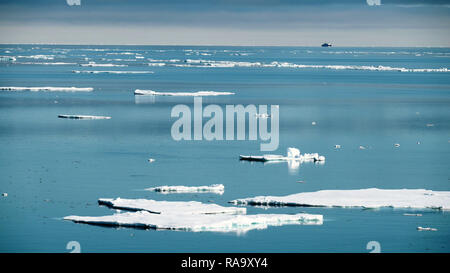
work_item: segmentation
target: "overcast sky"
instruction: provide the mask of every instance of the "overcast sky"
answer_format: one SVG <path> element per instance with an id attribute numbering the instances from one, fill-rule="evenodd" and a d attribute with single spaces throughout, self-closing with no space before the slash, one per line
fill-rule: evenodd
<path id="1" fill-rule="evenodd" d="M 50 43 L 73 44 L 138 44 L 171 45 L 269 45 L 316 46 L 324 42 L 330 42 L 337 46 L 450 46 L 450 0 L 380 0 L 364 0 L 82 0 L 80 5 L 68 5 L 67 0 L 0 0 L 0 43 Z M 69 0 L 75 3 L 81 0 Z"/>

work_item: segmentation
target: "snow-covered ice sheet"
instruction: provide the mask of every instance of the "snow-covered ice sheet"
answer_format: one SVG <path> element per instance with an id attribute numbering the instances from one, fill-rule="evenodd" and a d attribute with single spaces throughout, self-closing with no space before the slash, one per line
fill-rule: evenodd
<path id="1" fill-rule="evenodd" d="M 211 192 L 209 193 L 223 194 L 224 192 L 224 185 L 222 184 L 212 184 L 214 185 L 206 186 L 160 186 L 156 187 L 148 188 L 146 190 L 159 192 L 164 193 L 206 193 Z"/>
<path id="2" fill-rule="evenodd" d="M 241 207 L 225 207 L 215 204 L 207 204 L 195 201 L 159 201 L 144 199 L 121 199 L 123 198 L 109 199 L 102 198 L 98 200 L 99 204 L 108 206 L 117 209 L 137 211 L 146 211 L 159 214 L 231 214 L 246 214 L 246 209 Z"/>
<path id="3" fill-rule="evenodd" d="M 119 213 L 111 215 L 95 217 L 71 216 L 64 217 L 65 220 L 69 220 L 74 222 L 98 225 L 115 226 L 141 228 L 164 229 L 190 231 L 198 232 L 201 231 L 227 232 L 235 232 L 242 233 L 254 229 L 263 229 L 269 226 L 278 226 L 290 224 L 319 225 L 323 224 L 323 216 L 303 213 L 297 214 L 270 214 L 240 215 L 218 214 L 211 215 L 177 214 L 155 214 L 144 211 Z"/>
<path id="4" fill-rule="evenodd" d="M 89 92 L 94 91 L 92 87 L 83 88 L 77 87 L 0 87 L 0 91 L 34 91 L 32 92 L 42 91 L 55 92 L 53 91 L 70 92 Z"/>
<path id="5" fill-rule="evenodd" d="M 309 206 L 342 207 L 353 207 L 376 208 L 385 207 L 402 208 L 425 209 L 441 209 L 446 210 L 450 209 L 450 191 L 434 191 L 422 189 L 386 189 L 368 188 L 370 189 L 348 190 L 323 190 L 315 192 L 310 192 L 300 193 L 284 196 L 261 196 L 230 201 L 230 203 L 237 204 L 259 205 L 268 206 Z"/>
<path id="6" fill-rule="evenodd" d="M 63 115 L 58 115 L 59 118 L 76 119 L 107 119 L 111 119 L 111 117 L 107 116 L 101 116 L 83 115 L 71 115 L 61 114 Z"/>
<path id="7" fill-rule="evenodd" d="M 187 92 L 159 92 L 151 90 L 146 90 L 136 89 L 134 93 L 136 95 L 143 95 L 164 96 L 213 96 L 228 95 L 232 95 L 235 94 L 231 92 L 227 92 L 207 91 Z"/>

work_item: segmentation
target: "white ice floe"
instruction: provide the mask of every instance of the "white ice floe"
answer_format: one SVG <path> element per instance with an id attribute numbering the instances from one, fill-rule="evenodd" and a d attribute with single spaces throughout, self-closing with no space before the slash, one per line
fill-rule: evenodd
<path id="1" fill-rule="evenodd" d="M 29 65 L 77 65 L 77 63 L 58 62 L 16 62 L 16 64 Z"/>
<path id="2" fill-rule="evenodd" d="M 71 72 L 75 73 L 79 73 L 94 74 L 152 74 L 155 72 L 151 71 L 97 71 L 79 70 L 74 70 Z"/>
<path id="3" fill-rule="evenodd" d="M 15 62 L 16 60 L 16 58 L 12 56 L 0 56 L 0 61 L 3 62 L 10 62 L 8 61 L 12 62 Z"/>
<path id="4" fill-rule="evenodd" d="M 286 62 L 281 62 L 275 61 L 270 63 L 238 61 L 216 60 L 194 59 L 187 59 L 183 62 L 176 60 L 180 63 L 173 63 L 166 60 L 156 60 L 148 59 L 151 61 L 159 61 L 159 63 L 164 63 L 165 65 L 179 67 L 194 67 L 217 68 L 249 67 L 254 67 L 269 68 L 273 67 L 278 68 L 312 69 L 320 69 L 343 70 L 355 70 L 378 71 L 408 72 L 450 72 L 450 69 L 445 67 L 437 68 L 415 68 L 395 67 L 379 65 L 378 66 L 370 65 L 328 65 L 306 64 L 298 64 Z"/>
<path id="5" fill-rule="evenodd" d="M 111 119 L 111 117 L 107 116 L 101 116 L 83 115 L 70 115 L 62 114 L 57 116 L 59 117 L 58 118 L 76 119 L 87 119 L 91 120 L 104 119 Z"/>
<path id="6" fill-rule="evenodd" d="M 101 64 L 93 62 L 89 62 L 88 64 L 80 64 L 80 66 L 87 67 L 126 67 L 129 65 L 121 64 L 110 64 L 112 63 Z"/>
<path id="7" fill-rule="evenodd" d="M 121 199 L 123 198 L 109 199 L 102 198 L 98 200 L 99 204 L 105 205 L 117 209 L 137 211 L 146 211 L 159 214 L 246 214 L 246 208 L 236 207 L 225 207 L 214 204 L 207 204 L 195 201 L 159 201 L 144 199 Z"/>
<path id="8" fill-rule="evenodd" d="M 321 155 L 320 157 L 318 153 L 309 153 L 301 154 L 299 149 L 295 148 L 288 148 L 287 151 L 287 156 L 279 155 L 270 155 L 254 156 L 240 155 L 240 159 L 243 160 L 252 161 L 273 162 L 288 161 L 297 161 L 301 163 L 304 162 L 324 162 L 326 157 L 322 156 Z"/>
<path id="9" fill-rule="evenodd" d="M 209 193 L 223 194 L 224 192 L 224 185 L 222 184 L 212 184 L 214 185 L 206 186 L 160 186 L 156 187 L 148 188 L 146 190 L 159 192 L 164 193 L 206 193 L 211 192 Z"/>
<path id="10" fill-rule="evenodd" d="M 35 92 L 40 91 L 57 92 L 55 91 L 66 92 L 89 92 L 94 91 L 92 87 L 83 88 L 77 87 L 0 87 L 0 91 L 30 91 Z"/>
<path id="11" fill-rule="evenodd" d="M 291 206 L 346 207 L 359 207 L 370 208 L 391 207 L 395 208 L 432 209 L 441 209 L 446 210 L 450 209 L 450 191 L 434 191 L 422 189 L 386 189 L 368 188 L 370 189 L 348 190 L 323 190 L 315 192 L 310 192 L 300 193 L 284 196 L 261 196 L 230 201 L 230 203 L 239 204 L 276 206 L 282 205 Z"/>
<path id="12" fill-rule="evenodd" d="M 437 230 L 436 228 L 426 227 L 422 227 L 420 226 L 416 228 L 418 229 L 416 230 L 421 231 L 437 231 Z"/>
<path id="13" fill-rule="evenodd" d="M 213 96 L 228 95 L 232 95 L 235 94 L 231 92 L 227 92 L 207 91 L 187 92 L 159 92 L 151 90 L 146 90 L 136 89 L 134 92 L 135 95 L 142 95 L 163 96 Z"/>
<path id="14" fill-rule="evenodd" d="M 212 215 L 206 214 L 202 215 L 188 214 L 155 214 L 144 211 L 119 213 L 113 215 L 94 217 L 72 216 L 63 217 L 65 220 L 69 220 L 74 222 L 98 225 L 143 228 L 176 230 L 198 232 L 204 231 L 217 232 L 232 232 L 243 233 L 253 229 L 264 229 L 269 226 L 294 225 L 321 225 L 323 222 L 323 216 L 303 213 L 297 214 L 267 214 L 245 215 L 214 214 Z"/>

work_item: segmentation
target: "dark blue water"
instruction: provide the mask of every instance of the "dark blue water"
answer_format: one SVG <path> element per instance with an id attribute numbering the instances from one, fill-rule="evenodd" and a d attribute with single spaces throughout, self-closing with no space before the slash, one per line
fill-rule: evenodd
<path id="1" fill-rule="evenodd" d="M 185 64 L 185 59 L 194 59 L 269 63 L 273 61 L 317 65 L 385 66 L 411 68 L 448 68 L 450 64 L 450 48 L 320 48 L 250 47 L 90 46 L 1 45 L 0 56 L 16 56 L 16 62 L 0 61 L 0 86 L 61 86 L 94 87 L 94 92 L 0 92 L 0 192 L 9 194 L 0 198 L 0 252 L 67 252 L 66 245 L 68 241 L 80 241 L 82 252 L 368 252 L 365 245 L 370 241 L 379 241 L 382 252 L 450 252 L 450 213 L 428 210 L 421 211 L 386 209 L 374 210 L 327 208 L 248 208 L 248 213 L 297 213 L 302 211 L 325 216 L 321 226 L 290 225 L 250 231 L 246 234 L 119 229 L 77 224 L 61 220 L 66 215 L 109 215 L 114 211 L 97 205 L 97 198 L 144 198 L 160 200 L 195 200 L 226 205 L 229 200 L 260 195 L 283 195 L 327 189 L 358 189 L 374 187 L 387 189 L 420 188 L 449 191 L 450 127 L 450 72 L 412 72 L 266 67 L 200 67 L 148 66 L 149 58 L 170 64 L 169 59 L 179 59 L 173 63 Z M 280 105 L 280 144 L 276 154 L 284 154 L 287 147 L 298 147 L 304 152 L 316 152 L 327 157 L 325 165 L 306 163 L 296 169 L 289 169 L 287 164 L 258 164 L 238 161 L 238 154 L 260 154 L 260 141 L 174 141 L 169 132 L 175 119 L 169 117 L 172 107 L 180 103 L 192 106 L 193 98 L 134 98 L 133 91 L 138 88 L 162 91 L 192 91 L 207 90 L 236 92 L 234 96 L 210 97 L 203 99 L 204 104 L 258 104 Z M 225 194 L 183 194 L 163 195 L 141 190 L 149 187 L 163 185 L 209 185 L 218 183 L 225 185 Z M 111 115 L 112 120 L 76 120 L 58 119 L 57 114 Z M 154 74 L 77 74 L 72 70 L 154 71 Z M 89 61 L 129 65 L 125 67 L 80 67 Z M 18 57 L 33 55 L 55 55 L 49 60 Z M 418 232 L 417 225 L 438 228 L 436 232 Z M 404 216 L 404 212 L 421 213 L 422 217 Z M 67 65 L 43 65 L 52 62 L 75 63 Z M 109 54 L 129 51 L 132 55 Z M 157 161 L 149 165 L 147 158 L 153 158 Z M 340 144 L 343 148 L 336 150 L 334 144 Z M 136 59 L 136 52 L 145 59 Z M 361 144 L 368 149 L 359 150 Z"/>

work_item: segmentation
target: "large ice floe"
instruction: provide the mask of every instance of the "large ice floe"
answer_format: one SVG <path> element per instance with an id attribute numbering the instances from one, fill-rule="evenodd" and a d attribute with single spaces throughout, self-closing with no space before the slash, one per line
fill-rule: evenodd
<path id="1" fill-rule="evenodd" d="M 304 214 L 306 213 L 294 214 L 267 214 L 245 215 L 214 214 L 210 215 L 178 214 L 156 214 L 145 211 L 137 211 L 139 212 L 117 213 L 112 215 L 95 217 L 68 216 L 63 219 L 79 223 L 83 223 L 97 225 L 139 228 L 152 229 L 160 229 L 177 230 L 197 232 L 203 231 L 222 232 L 230 232 L 243 233 L 255 229 L 264 229 L 269 226 L 294 225 L 320 225 L 324 222 L 322 215 Z"/>
<path id="2" fill-rule="evenodd" d="M 58 118 L 75 119 L 86 119 L 90 120 L 105 119 L 111 119 L 111 117 L 107 116 L 102 116 L 84 115 L 72 115 L 60 114 L 62 115 L 58 115 Z"/>
<path id="3" fill-rule="evenodd" d="M 146 199 L 124 199 L 120 198 L 112 199 L 102 198 L 98 200 L 99 204 L 108 206 L 112 208 L 124 210 L 139 211 L 144 210 L 152 213 L 163 214 L 245 214 L 247 209 L 240 207 L 225 207 L 215 204 L 207 204 L 195 201 L 158 201 Z"/>
<path id="4" fill-rule="evenodd" d="M 407 209 L 439 209 L 446 210 L 450 209 L 450 191 L 434 191 L 422 189 L 386 189 L 368 188 L 370 189 L 346 190 L 323 190 L 315 192 L 308 192 L 300 193 L 284 196 L 260 196 L 234 200 L 229 203 L 237 204 L 269 206 L 302 206 L 325 207 L 351 207 L 374 208 L 389 207 Z"/>
<path id="5" fill-rule="evenodd" d="M 81 223 L 97 225 L 154 229 L 162 229 L 192 231 L 236 232 L 241 233 L 254 229 L 263 229 L 269 226 L 292 225 L 321 225 L 323 222 L 323 216 L 303 213 L 295 214 L 264 214 L 246 215 L 246 209 L 241 207 L 225 207 L 214 204 L 205 204 L 200 202 L 192 201 L 185 202 L 179 201 L 160 201 L 141 199 L 118 199 L 99 199 L 99 203 L 115 209 L 133 211 L 131 212 L 121 212 L 110 215 L 94 217 L 84 216 L 70 216 L 64 217 L 64 220 L 69 220 L 77 223 Z"/>
<path id="6" fill-rule="evenodd" d="M 206 186 L 161 186 L 148 188 L 145 190 L 152 191 L 163 193 L 210 193 L 223 194 L 224 192 L 224 185 L 222 184 L 212 184 L 214 185 Z"/>
<path id="7" fill-rule="evenodd" d="M 295 161 L 301 162 L 324 162 L 326 157 L 321 156 L 317 153 L 309 153 L 301 154 L 299 149 L 291 147 L 287 149 L 287 156 L 279 155 L 264 155 L 260 156 L 246 155 L 240 155 L 240 160 L 252 161 L 269 162 Z"/>
<path id="8" fill-rule="evenodd" d="M 136 89 L 134 92 L 135 95 L 142 95 L 163 96 L 212 96 L 229 95 L 233 95 L 235 94 L 231 92 L 227 92 L 207 91 L 187 92 L 159 92 L 151 90 L 146 90 Z"/>
<path id="9" fill-rule="evenodd" d="M 89 92 L 93 91 L 93 88 L 91 87 L 82 88 L 78 87 L 0 87 L 0 91 L 30 91 L 35 92 L 39 91 L 56 92 Z"/>

